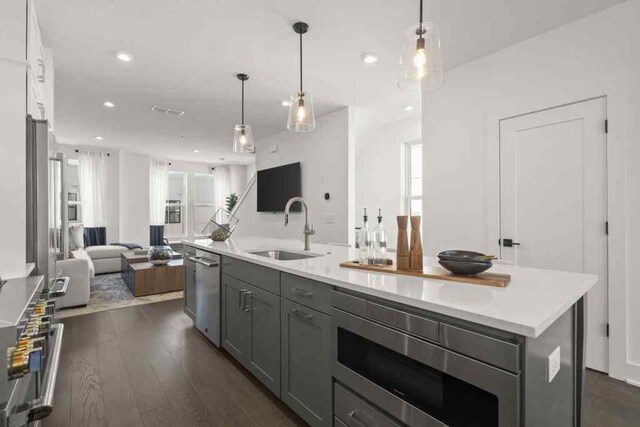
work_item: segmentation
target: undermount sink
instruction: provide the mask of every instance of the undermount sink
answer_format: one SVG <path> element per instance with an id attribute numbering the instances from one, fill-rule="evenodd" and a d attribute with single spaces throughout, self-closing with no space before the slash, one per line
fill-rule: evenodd
<path id="1" fill-rule="evenodd" d="M 253 251 L 249 253 L 267 258 L 269 258 L 284 261 L 305 259 L 318 257 L 323 255 L 318 254 L 304 253 L 292 252 L 281 250 L 262 250 L 260 251 Z"/>

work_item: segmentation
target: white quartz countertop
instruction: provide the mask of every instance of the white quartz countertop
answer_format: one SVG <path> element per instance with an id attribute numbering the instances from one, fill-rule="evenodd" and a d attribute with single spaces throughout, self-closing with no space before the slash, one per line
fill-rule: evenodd
<path id="1" fill-rule="evenodd" d="M 505 273 L 512 275 L 510 284 L 504 288 L 363 271 L 339 267 L 340 262 L 357 259 L 357 250 L 352 248 L 311 243 L 311 253 L 323 256 L 300 260 L 281 261 L 250 254 L 254 251 L 282 249 L 302 253 L 303 245 L 302 241 L 245 237 L 229 239 L 225 242 L 217 242 L 207 239 L 183 241 L 188 245 L 218 254 L 228 256 L 355 291 L 411 306 L 533 338 L 538 336 L 583 296 L 597 281 L 597 276 L 593 275 L 494 264 L 490 272 Z M 425 257 L 424 265 L 437 265 L 437 258 Z"/>

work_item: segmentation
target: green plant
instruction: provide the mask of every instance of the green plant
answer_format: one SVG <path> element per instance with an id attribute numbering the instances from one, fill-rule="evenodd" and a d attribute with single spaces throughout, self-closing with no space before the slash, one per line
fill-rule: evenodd
<path id="1" fill-rule="evenodd" d="M 236 193 L 231 193 L 226 199 L 226 205 L 227 211 L 231 212 L 235 206 L 238 200 L 238 197 Z"/>

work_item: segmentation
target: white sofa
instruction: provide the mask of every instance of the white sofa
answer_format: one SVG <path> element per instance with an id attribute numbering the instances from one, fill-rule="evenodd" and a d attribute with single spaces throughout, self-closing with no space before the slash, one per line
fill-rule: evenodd
<path id="1" fill-rule="evenodd" d="M 93 264 L 88 256 L 84 257 L 80 256 L 79 258 L 74 258 L 58 261 L 56 265 L 62 276 L 70 277 L 70 282 L 65 295 L 56 300 L 56 307 L 61 308 L 85 305 L 89 302 L 90 294 L 90 280 L 94 275 Z"/>
<path id="2" fill-rule="evenodd" d="M 124 252 L 131 251 L 127 247 L 115 245 L 101 245 L 97 246 L 92 246 L 82 249 L 78 249 L 77 251 L 84 250 L 93 263 L 95 271 L 95 274 L 100 274 L 120 272 L 121 268 L 121 254 Z"/>

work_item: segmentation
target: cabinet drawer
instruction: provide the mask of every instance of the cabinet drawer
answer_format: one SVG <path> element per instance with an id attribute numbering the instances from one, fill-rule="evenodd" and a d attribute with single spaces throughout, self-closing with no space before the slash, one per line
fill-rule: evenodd
<path id="1" fill-rule="evenodd" d="M 500 340 L 443 323 L 440 325 L 441 333 L 441 344 L 450 349 L 512 372 L 516 373 L 520 372 L 520 358 L 519 345 Z"/>
<path id="2" fill-rule="evenodd" d="M 339 419 L 340 418 L 334 417 L 334 427 L 348 427 L 347 424 L 346 424 Z"/>
<path id="3" fill-rule="evenodd" d="M 281 273 L 281 295 L 288 299 L 327 314 L 330 314 L 331 306 L 331 287 L 330 285 L 302 277 L 293 275 L 286 273 Z"/>
<path id="4" fill-rule="evenodd" d="M 350 427 L 374 426 L 383 427 L 398 427 L 401 425 L 395 422 L 378 410 L 336 382 L 334 385 L 334 416 Z"/>
<path id="5" fill-rule="evenodd" d="M 234 277 L 244 282 L 255 286 L 277 295 L 280 295 L 280 272 L 276 270 L 228 257 L 222 257 L 222 272 L 227 275 Z"/>

